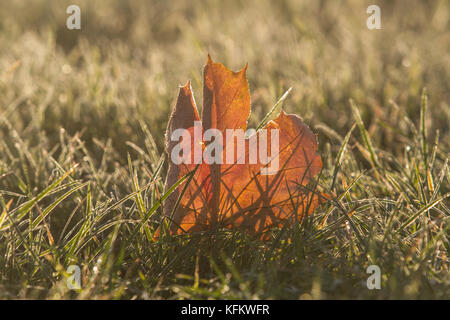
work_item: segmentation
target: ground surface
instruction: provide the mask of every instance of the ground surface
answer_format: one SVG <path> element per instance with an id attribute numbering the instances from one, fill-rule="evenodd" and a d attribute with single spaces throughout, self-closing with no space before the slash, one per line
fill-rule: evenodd
<path id="1" fill-rule="evenodd" d="M 45 1 L 32 1 L 1 1 L 0 22 L 0 298 L 276 298 L 280 299 L 335 298 L 449 298 L 449 178 L 450 64 L 449 1 L 377 1 L 381 8 L 382 30 L 367 30 L 366 1 Z M 248 125 L 254 128 L 289 87 L 294 87 L 282 106 L 287 112 L 299 114 L 318 136 L 324 168 L 319 184 L 335 197 L 299 226 L 273 232 L 271 239 L 265 243 L 237 232 L 221 231 L 209 234 L 150 240 L 161 219 L 160 201 L 167 166 L 163 146 L 164 131 L 177 94 L 177 86 L 191 79 L 197 101 L 201 101 L 202 70 L 207 54 L 237 71 L 247 62 L 253 112 Z M 81 6 L 82 30 L 72 32 L 65 27 L 66 7 L 74 2 Z M 66 287 L 68 265 L 79 265 L 82 273 L 82 288 L 76 292 Z M 381 273 L 381 290 L 367 290 L 368 265 L 379 265 Z"/>

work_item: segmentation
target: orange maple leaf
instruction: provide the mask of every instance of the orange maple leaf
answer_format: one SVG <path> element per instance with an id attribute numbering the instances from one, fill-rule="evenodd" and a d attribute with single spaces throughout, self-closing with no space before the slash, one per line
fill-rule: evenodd
<path id="1" fill-rule="evenodd" d="M 177 101 L 168 124 L 166 135 L 169 164 L 165 187 L 166 191 L 187 174 L 193 174 L 192 178 L 177 187 L 164 202 L 163 213 L 170 223 L 169 234 L 178 234 L 209 230 L 222 227 L 231 228 L 239 228 L 253 235 L 261 235 L 273 227 L 280 227 L 287 221 L 300 220 L 305 214 L 309 214 L 322 202 L 323 196 L 304 187 L 321 171 L 322 163 L 320 156 L 316 153 L 318 145 L 315 136 L 298 116 L 282 112 L 262 129 L 245 139 L 245 151 L 238 150 L 234 135 L 230 140 L 225 134 L 226 129 L 246 130 L 248 118 L 250 114 L 250 99 L 249 88 L 245 73 L 248 66 L 237 72 L 233 72 L 220 63 L 213 62 L 208 54 L 208 60 L 204 70 L 203 106 L 202 121 L 200 119 L 189 82 L 180 89 Z M 278 154 L 270 154 L 271 159 L 278 157 L 278 171 L 264 174 L 262 170 L 270 165 L 260 160 L 252 161 L 250 151 L 252 146 L 261 147 L 261 136 L 264 130 L 272 136 L 274 128 L 278 130 Z M 209 145 L 203 134 L 209 129 L 216 129 L 223 132 L 224 139 L 221 145 L 221 159 L 224 159 L 228 150 L 232 149 L 233 162 L 211 163 L 207 155 L 200 160 L 195 161 L 193 149 L 198 148 L 203 152 Z M 179 142 L 173 141 L 172 136 L 176 129 L 183 129 L 195 137 L 188 141 L 190 153 L 184 155 L 185 162 L 176 164 L 169 158 Z M 263 151 L 271 150 L 272 139 L 265 138 L 266 147 Z M 200 134 L 195 134 L 196 128 L 193 124 L 201 122 Z"/>

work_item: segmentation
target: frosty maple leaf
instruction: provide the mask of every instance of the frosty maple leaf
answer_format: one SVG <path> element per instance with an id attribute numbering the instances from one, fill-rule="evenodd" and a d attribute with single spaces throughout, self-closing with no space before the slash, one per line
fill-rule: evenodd
<path id="1" fill-rule="evenodd" d="M 213 62 L 208 54 L 208 60 L 204 70 L 203 107 L 201 120 L 199 116 L 191 88 L 190 82 L 180 89 L 177 101 L 169 122 L 166 134 L 167 149 L 169 156 L 169 164 L 165 187 L 166 191 L 184 176 L 191 173 L 193 177 L 176 188 L 164 202 L 163 211 L 164 215 L 170 222 L 169 233 L 178 234 L 209 230 L 222 227 L 231 228 L 240 228 L 251 234 L 262 234 L 273 227 L 280 227 L 287 221 L 292 221 L 312 212 L 321 202 L 321 196 L 305 187 L 322 169 L 322 161 L 318 154 L 316 137 L 297 115 L 282 113 L 263 128 L 267 133 L 276 128 L 279 134 L 278 169 L 274 174 L 263 175 L 261 169 L 267 166 L 259 161 L 251 163 L 249 152 L 252 143 L 256 143 L 263 129 L 245 139 L 245 154 L 239 155 L 233 139 L 224 140 L 223 149 L 234 148 L 235 163 L 216 163 L 208 164 L 203 158 L 200 163 L 194 161 L 177 164 L 170 160 L 170 155 L 177 142 L 171 139 L 173 132 L 178 129 L 184 129 L 191 133 L 195 131 L 194 122 L 201 121 L 202 125 L 201 134 L 191 139 L 191 151 L 200 144 L 203 150 L 207 144 L 203 139 L 203 132 L 209 129 L 217 129 L 223 132 L 228 129 L 246 129 L 250 110 L 250 97 L 248 83 L 245 75 L 247 66 L 237 72 L 233 72 L 220 63 Z M 245 161 L 237 161 L 237 157 L 244 157 Z M 193 160 L 193 155 L 189 154 L 186 159 Z M 267 149 L 271 151 L 269 138 Z"/>

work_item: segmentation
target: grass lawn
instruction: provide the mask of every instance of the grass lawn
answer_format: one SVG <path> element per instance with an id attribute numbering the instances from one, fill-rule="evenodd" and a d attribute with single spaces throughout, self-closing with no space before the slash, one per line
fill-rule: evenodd
<path id="1" fill-rule="evenodd" d="M 197 1 L 129 0 L 96 1 L 16 0 L 1 3 L 0 26 L 0 298 L 95 299 L 450 299 L 449 253 L 450 173 L 448 159 L 450 152 L 450 4 L 448 0 L 424 1 L 310 1 L 304 0 Z M 236 230 L 223 230 L 151 240 L 160 223 L 167 162 L 163 135 L 180 86 L 190 79 L 197 101 L 201 101 L 202 73 L 208 52 L 216 60 L 236 71 L 247 63 L 252 106 L 249 127 L 256 127 L 276 102 L 292 87 L 282 106 L 285 112 L 299 114 L 317 135 L 324 167 L 318 185 L 333 197 L 298 225 L 272 231 L 269 241 L 260 241 Z M 66 29 L 66 7 L 77 3 L 81 9 L 81 30 Z M 370 31 L 366 26 L 368 4 L 380 5 L 382 29 Z M 82 285 L 77 291 L 67 288 L 69 265 L 80 266 Z M 381 273 L 381 289 L 367 289 L 368 266 L 377 264 Z"/>

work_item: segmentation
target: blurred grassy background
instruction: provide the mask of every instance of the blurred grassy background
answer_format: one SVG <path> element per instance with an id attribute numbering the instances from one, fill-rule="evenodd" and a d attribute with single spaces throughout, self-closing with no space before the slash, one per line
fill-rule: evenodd
<path id="1" fill-rule="evenodd" d="M 382 30 L 367 30 L 366 25 L 368 1 L 199 1 L 194 4 L 186 1 L 111 1 L 107 4 L 96 1 L 11 1 L 2 3 L 0 18 L 1 56 L 0 67 L 4 74 L 1 84 L 2 106 L 9 106 L 21 98 L 27 103 L 10 113 L 16 129 L 23 130 L 31 123 L 47 131 L 50 137 L 57 137 L 60 126 L 72 133 L 85 129 L 84 140 L 111 138 L 114 146 L 124 154 L 124 141 L 129 139 L 139 144 L 135 119 L 143 119 L 160 142 L 179 85 L 191 78 L 197 99 L 201 102 L 202 70 L 208 51 L 214 59 L 236 70 L 249 63 L 248 75 L 252 94 L 252 125 L 264 114 L 290 86 L 293 90 L 285 105 L 286 111 L 298 113 L 311 124 L 325 123 L 341 134 L 348 130 L 352 120 L 348 99 L 353 98 L 363 109 L 363 117 L 376 141 L 391 149 L 402 148 L 401 137 L 381 135 L 375 128 L 378 121 L 395 120 L 388 102 L 392 98 L 413 120 L 419 117 L 417 106 L 422 88 L 428 87 L 432 127 L 448 135 L 449 112 L 450 36 L 448 31 L 449 5 L 447 1 L 379 1 L 382 13 Z M 74 31 L 66 29 L 66 7 L 73 3 L 79 4 L 82 11 L 82 30 Z M 7 73 L 18 60 L 21 65 L 13 72 Z"/>
<path id="2" fill-rule="evenodd" d="M 4 211 L 9 200 L 13 199 L 10 212 L 43 190 L 74 162 L 82 163 L 74 179 L 90 182 L 90 196 L 96 211 L 133 191 L 133 184 L 128 172 L 127 153 L 131 154 L 131 161 L 147 183 L 157 170 L 159 158 L 163 153 L 163 138 L 168 118 L 177 94 L 177 86 L 191 79 L 197 102 L 202 101 L 202 69 L 208 55 L 237 71 L 247 62 L 252 104 L 250 126 L 254 126 L 289 87 L 294 87 L 283 107 L 287 112 L 299 114 L 318 135 L 326 170 L 325 179 L 330 178 L 336 156 L 344 137 L 355 121 L 348 99 L 353 98 L 358 107 L 379 157 L 413 169 L 420 150 L 420 141 L 411 124 L 419 125 L 422 88 L 428 88 L 428 106 L 424 124 L 430 153 L 435 139 L 439 138 L 435 153 L 436 173 L 445 172 L 442 193 L 448 190 L 448 170 L 444 163 L 449 151 L 450 36 L 449 27 L 450 4 L 447 0 L 425 1 L 375 1 L 381 8 L 382 30 L 368 30 L 366 8 L 374 1 L 303 1 L 297 0 L 211 1 L 87 1 L 11 0 L 0 3 L 0 187 Z M 53 287 L 37 276 L 32 264 L 24 268 L 11 257 L 11 243 L 4 242 L 0 275 L 5 287 L 0 297 L 36 295 L 54 297 L 65 296 L 58 291 L 26 291 L 29 283 Z M 66 198 L 49 219 L 50 233 L 63 239 L 67 218 L 80 207 L 89 212 L 81 200 Z M 355 154 L 347 170 L 349 180 L 372 165 L 352 139 L 350 145 Z M 268 286 L 259 297 L 297 297 L 314 287 L 308 276 L 303 287 L 292 291 Z M 83 252 L 83 258 L 68 257 L 61 252 L 64 242 L 58 247 L 62 266 L 72 259 L 84 261 L 90 267 L 100 251 L 80 243 L 77 252 Z M 77 3 L 81 8 L 81 30 L 67 30 L 65 7 Z M 138 277 L 152 277 L 155 271 L 143 262 L 153 255 L 141 249 L 139 259 L 130 252 L 126 261 L 143 266 Z M 138 296 L 151 290 L 139 285 L 135 291 L 122 288 L 109 294 L 89 291 L 92 297 Z M 410 288 L 407 294 L 399 288 L 399 281 L 384 297 L 420 297 L 419 287 Z M 330 290 L 328 297 L 368 297 L 351 292 L 354 282 L 340 286 L 341 293 Z M 390 194 L 380 186 L 374 186 L 373 195 L 398 201 L 399 192 Z M 177 292 L 170 281 L 161 297 L 168 297 Z M 42 254 L 40 241 L 36 252 L 40 259 L 53 250 L 52 243 Z M 418 166 L 424 181 L 428 178 L 427 163 Z M 435 296 L 441 297 L 448 293 L 448 282 L 442 282 L 443 286 Z M 20 259 L 27 266 L 27 249 L 17 246 L 24 250 Z M 353 196 L 360 200 L 370 196 L 361 191 Z M 126 213 L 120 212 L 108 213 L 108 220 Z M 158 270 L 168 270 L 162 257 Z M 189 297 L 203 296 L 198 293 L 182 291 Z M 171 275 L 190 272 L 186 270 L 171 270 Z M 273 284 L 285 282 L 273 274 Z M 56 199 L 44 199 L 44 207 Z M 426 297 L 434 297 L 430 290 L 423 293 Z M 160 282 L 149 280 L 153 289 Z M 153 197 L 158 197 L 159 189 L 155 187 Z M 376 180 L 370 175 L 367 184 Z M 256 292 L 249 289 L 249 298 Z M 50 265 L 56 265 L 55 255 Z M 40 213 L 33 207 L 34 216 Z M 354 136 L 360 141 L 359 131 Z"/>

